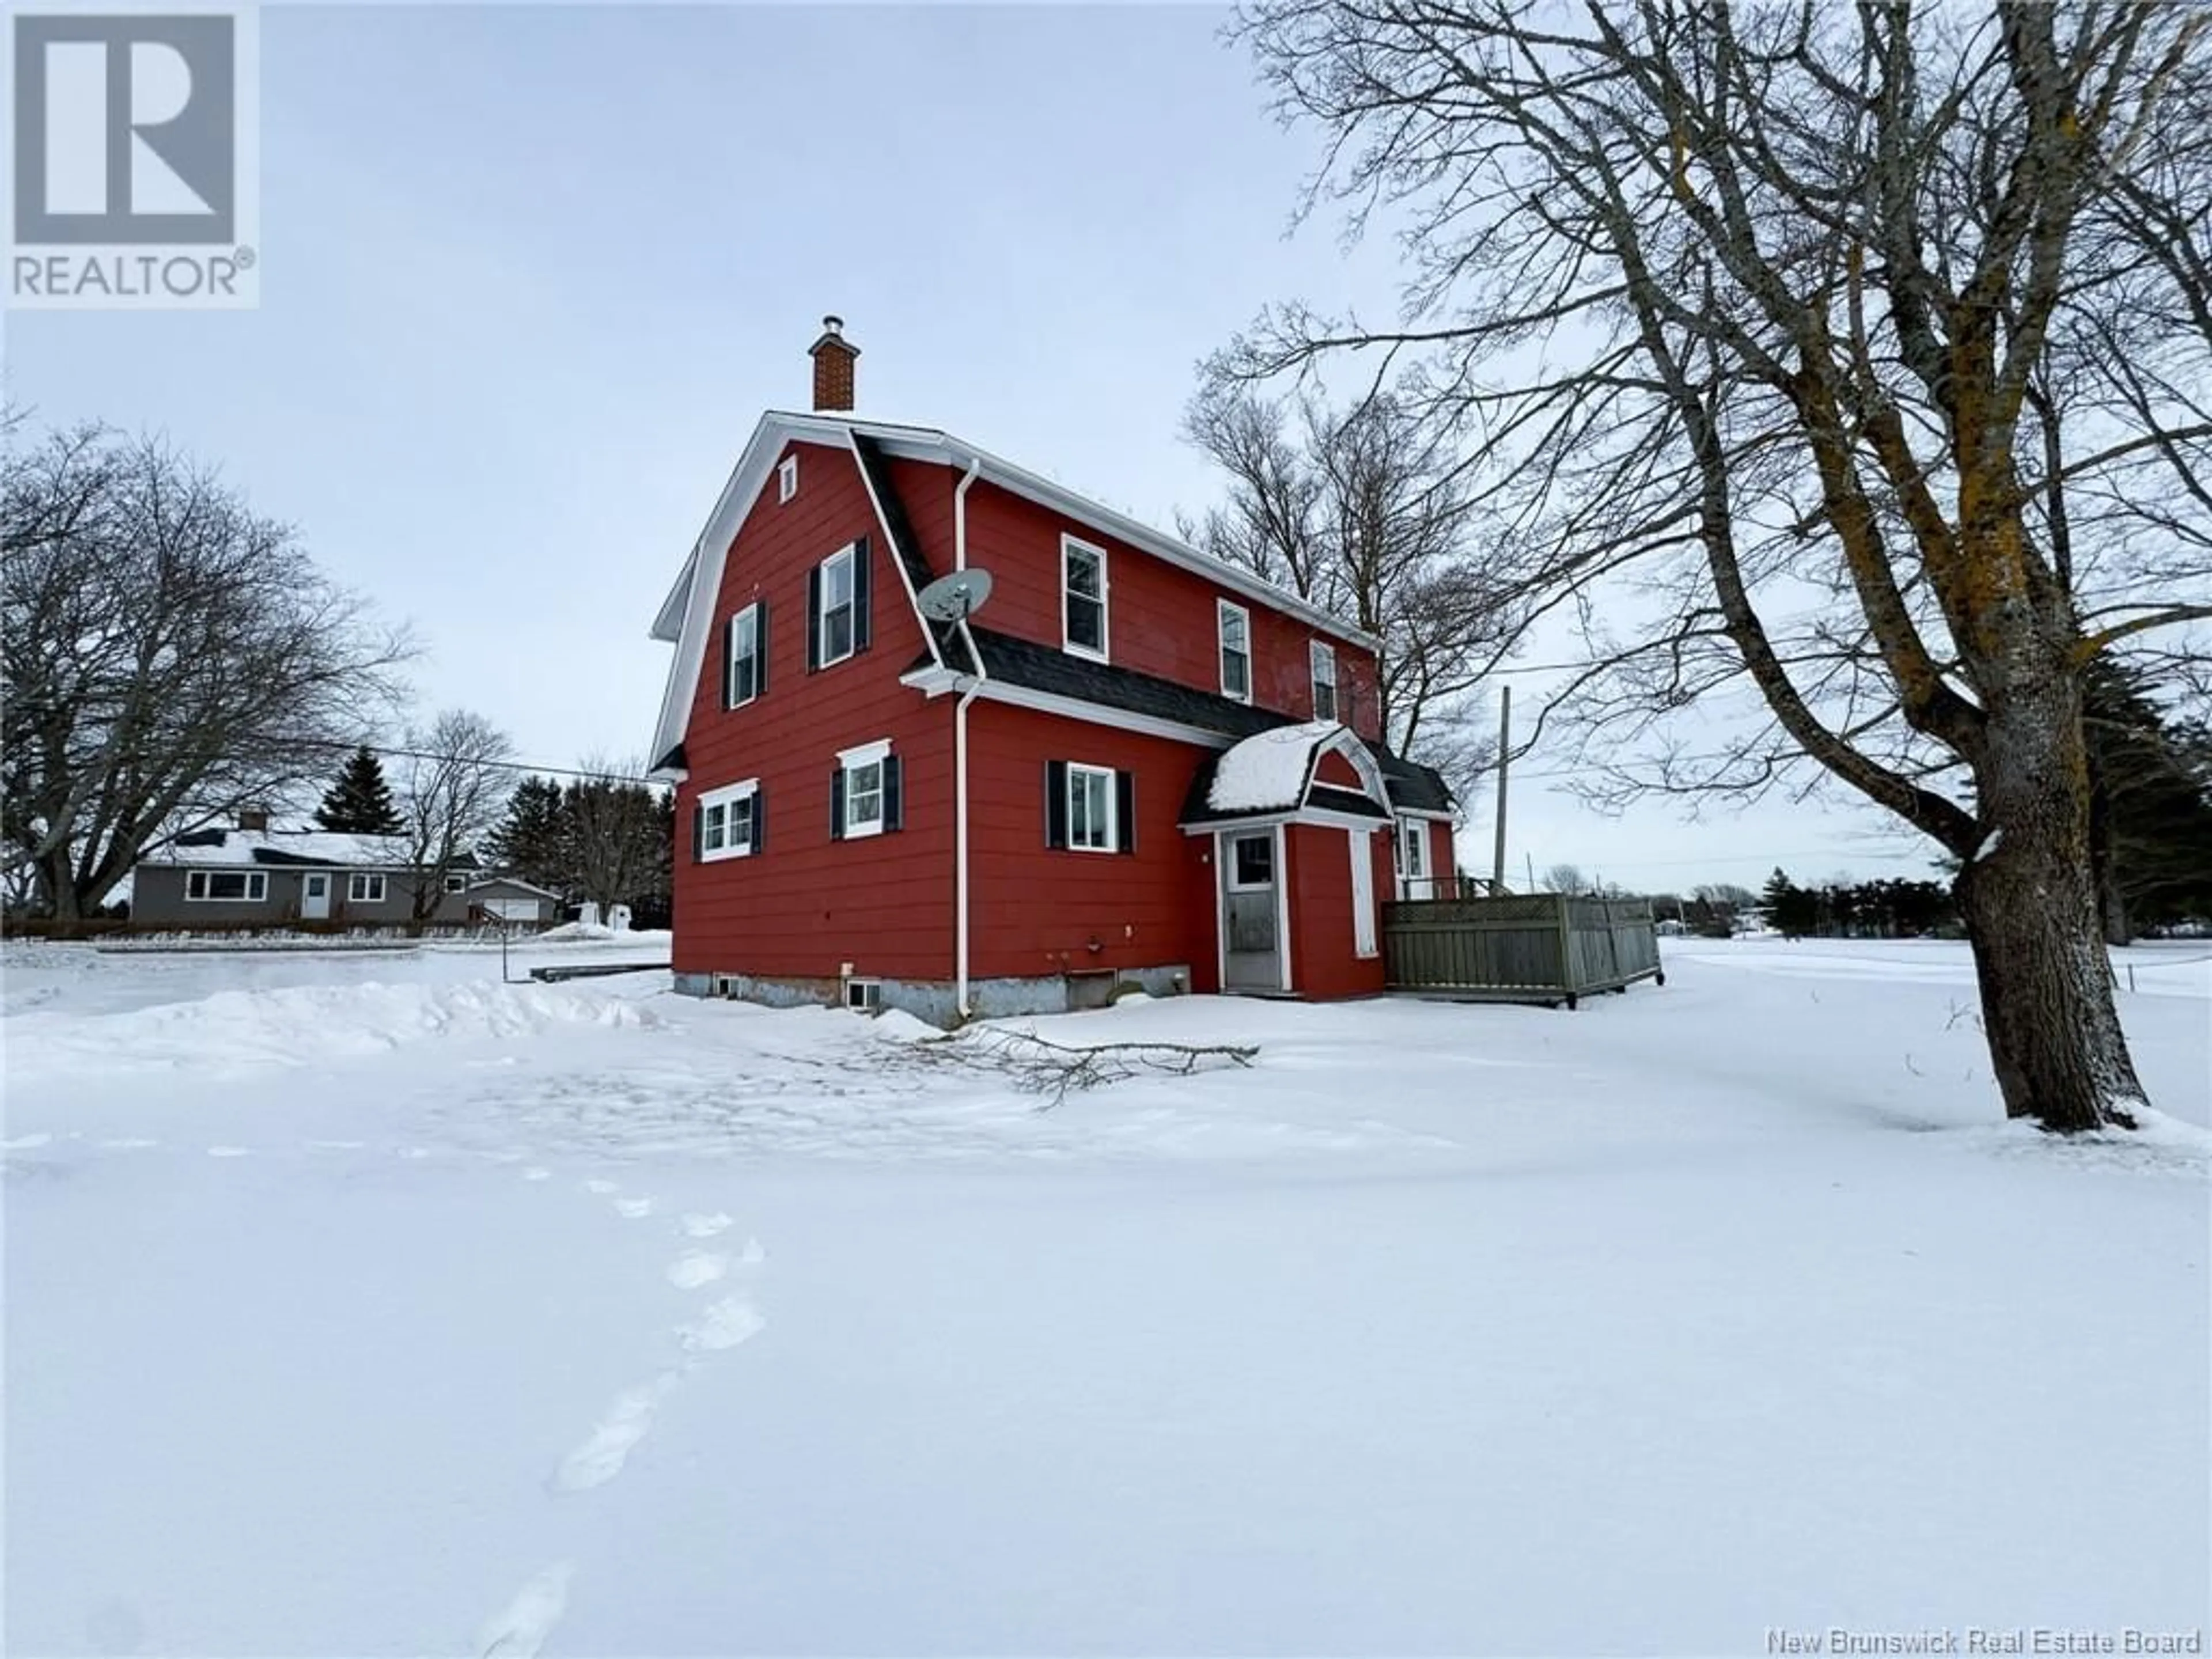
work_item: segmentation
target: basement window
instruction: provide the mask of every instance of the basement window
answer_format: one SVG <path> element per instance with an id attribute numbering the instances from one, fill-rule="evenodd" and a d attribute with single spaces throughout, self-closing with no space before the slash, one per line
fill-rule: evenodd
<path id="1" fill-rule="evenodd" d="M 852 979 L 845 982 L 845 1003 L 847 1007 L 854 1011 L 872 1013 L 880 1012 L 882 1006 L 880 981 L 870 979 Z"/>

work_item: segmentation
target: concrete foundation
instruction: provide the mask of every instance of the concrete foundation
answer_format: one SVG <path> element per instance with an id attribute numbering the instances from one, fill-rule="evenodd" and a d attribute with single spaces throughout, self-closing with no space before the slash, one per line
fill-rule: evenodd
<path id="1" fill-rule="evenodd" d="M 1192 980 L 1187 964 L 1165 965 L 1083 974 L 975 980 L 969 985 L 970 1015 L 976 1018 L 1061 1012 L 1105 1006 L 1125 986 L 1159 997 L 1186 994 Z M 676 973 L 673 988 L 681 994 L 744 1000 L 771 1006 L 846 1006 L 848 984 L 842 980 L 783 978 L 736 973 Z M 881 1008 L 896 1008 L 948 1030 L 960 1023 L 952 981 L 861 978 L 854 982 L 875 985 Z"/>

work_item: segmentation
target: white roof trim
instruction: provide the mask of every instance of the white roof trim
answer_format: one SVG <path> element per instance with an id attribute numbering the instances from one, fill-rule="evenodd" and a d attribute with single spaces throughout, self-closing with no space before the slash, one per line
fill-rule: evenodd
<path id="1" fill-rule="evenodd" d="M 1112 728 L 1220 750 L 1229 748 L 1236 739 L 1210 729 L 1011 684 L 1005 681 L 955 674 L 939 669 L 924 668 L 902 677 L 902 683 L 935 696 L 954 690 L 972 691 L 982 701 L 1024 708 Z"/>
<path id="2" fill-rule="evenodd" d="M 503 887 L 520 890 L 543 897 L 558 900 L 562 896 L 558 892 L 513 877 L 493 877 L 474 882 L 463 890 L 462 896 L 490 887 Z"/>

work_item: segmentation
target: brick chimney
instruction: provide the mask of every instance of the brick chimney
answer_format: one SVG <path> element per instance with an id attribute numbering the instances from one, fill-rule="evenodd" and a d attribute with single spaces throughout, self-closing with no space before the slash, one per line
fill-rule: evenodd
<path id="1" fill-rule="evenodd" d="M 241 807 L 237 813 L 237 826 L 240 830 L 249 832 L 268 832 L 270 815 L 264 807 Z"/>
<path id="2" fill-rule="evenodd" d="M 842 337 L 843 319 L 833 314 L 823 318 L 823 332 L 808 349 L 813 362 L 813 408 L 816 411 L 851 412 L 854 406 L 854 362 L 860 351 Z"/>

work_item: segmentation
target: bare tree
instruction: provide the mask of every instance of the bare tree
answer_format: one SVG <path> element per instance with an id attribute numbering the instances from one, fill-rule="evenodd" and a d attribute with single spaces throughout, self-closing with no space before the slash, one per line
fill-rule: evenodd
<path id="1" fill-rule="evenodd" d="M 1267 400 L 1228 374 L 1211 374 L 1186 415 L 1186 434 L 1220 467 L 1227 484 L 1225 501 L 1182 528 L 1201 548 L 1340 615 L 1380 639 L 1376 723 L 1391 748 L 1437 767 L 1463 795 L 1493 757 L 1487 714 L 1474 688 L 1511 631 L 1515 606 L 1499 564 L 1476 535 L 1470 489 L 1451 426 L 1425 423 L 1400 396 L 1377 392 L 1341 413 L 1315 397 Z"/>
<path id="2" fill-rule="evenodd" d="M 398 792 L 410 845 L 410 860 L 417 872 L 411 913 L 417 926 L 432 917 L 443 895 L 445 880 L 464 854 L 476 853 L 500 823 L 513 783 L 513 769 L 507 763 L 513 749 L 508 738 L 479 714 L 450 708 L 439 714 L 428 726 L 408 732 Z"/>
<path id="3" fill-rule="evenodd" d="M 1581 894 L 1589 890 L 1588 878 L 1578 866 L 1570 863 L 1551 865 L 1544 872 L 1544 890 L 1556 893 Z"/>
<path id="4" fill-rule="evenodd" d="M 2201 51 L 2212 15 L 2173 5 L 1998 2 L 1978 9 L 1622 0 L 1533 9 L 1516 3 L 1262 0 L 1241 23 L 1285 109 L 1329 131 L 1332 162 L 1312 201 L 1340 191 L 1357 228 L 1378 202 L 1399 216 L 1412 263 L 1404 325 L 1382 331 L 1285 307 L 1238 343 L 1224 370 L 1260 379 L 1352 345 L 1434 355 L 1430 415 L 1457 418 L 1487 469 L 1481 500 L 1509 526 L 1534 616 L 1576 623 L 1592 659 L 1549 708 L 1620 787 L 1705 794 L 1805 787 L 1804 763 L 1893 812 L 1956 858 L 1994 1067 L 2008 1112 L 2064 1132 L 2130 1125 L 2142 1095 L 2115 1013 L 2092 899 L 2081 686 L 2088 665 L 2113 645 L 2212 617 L 2207 564 L 2189 538 L 2205 521 L 2208 194 L 2212 146 Z M 2165 537 L 2105 537 L 2093 583 L 2076 550 L 2069 580 L 2048 504 L 2054 477 L 2068 502 L 2162 503 Z M 2114 328 L 2093 420 L 2034 394 L 2060 340 L 2092 339 L 2100 317 Z M 1746 687 L 1759 714 L 1700 751 L 1669 734 L 1674 712 Z"/>
<path id="5" fill-rule="evenodd" d="M 659 791 L 638 780 L 646 769 L 641 762 L 614 763 L 595 756 L 580 763 L 585 776 L 568 787 L 565 805 L 566 826 L 574 884 L 584 898 L 607 917 L 616 904 L 629 902 L 659 889 L 672 856 L 666 811 Z"/>
<path id="6" fill-rule="evenodd" d="M 86 426 L 6 453 L 0 483 L 0 550 L 5 578 L 0 625 L 8 680 L 0 729 L 0 832 L 11 878 L 28 872 L 32 906 L 66 922 L 93 914 L 145 850 L 162 837 L 287 795 L 362 736 L 394 691 L 390 673 L 411 651 L 404 634 L 376 625 L 366 604 L 317 572 L 289 527 L 256 515 L 216 477 L 156 441 L 128 441 L 103 428 Z"/>

